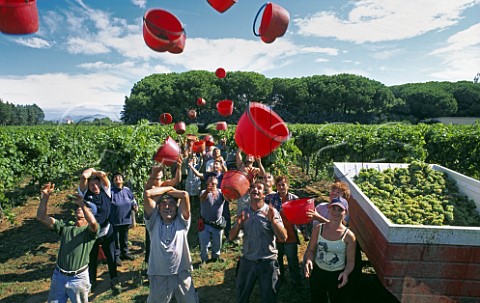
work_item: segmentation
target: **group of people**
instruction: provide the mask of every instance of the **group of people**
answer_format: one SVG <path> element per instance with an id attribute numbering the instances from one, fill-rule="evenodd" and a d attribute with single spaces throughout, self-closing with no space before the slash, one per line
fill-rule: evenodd
<path id="1" fill-rule="evenodd" d="M 282 204 L 299 197 L 289 192 L 290 184 L 287 176 L 274 177 L 264 169 L 260 158 L 249 155 L 242 156 L 242 150 L 238 149 L 235 153 L 236 168 L 246 174 L 250 182 L 249 192 L 237 200 L 237 213 L 232 228 L 229 206 L 221 191 L 222 174 L 227 171 L 227 164 L 219 148 L 214 147 L 210 149 L 211 156 L 196 155 L 187 149 L 183 158 L 178 160 L 172 172 L 173 179 L 166 179 L 163 166 L 153 166 L 144 188 L 143 204 L 146 227 L 146 257 L 150 291 L 147 302 L 169 302 L 173 297 L 178 302 L 199 302 L 191 274 L 193 269 L 188 235 L 192 224 L 192 207 L 200 207 L 196 226 L 200 247 L 201 263 L 223 261 L 220 255 L 224 231 L 228 241 L 235 241 L 241 236 L 242 254 L 237 263 L 236 276 L 237 302 L 248 302 L 257 281 L 262 302 L 276 302 L 281 283 L 285 278 L 284 255 L 287 259 L 289 277 L 294 286 L 301 286 L 304 277 L 309 279 L 312 302 L 327 302 L 327 293 L 331 302 L 346 302 L 348 294 L 345 288 L 355 263 L 356 239 L 345 220 L 348 213 L 348 186 L 341 182 L 335 182 L 332 187 L 329 203 L 320 203 L 315 210 L 305 213 L 311 222 L 306 226 L 297 226 L 289 222 L 283 213 Z M 67 296 L 73 302 L 88 302 L 89 287 L 96 285 L 97 256 L 100 244 L 103 248 L 107 261 L 112 290 L 119 291 L 117 261 L 132 259 L 128 251 L 128 229 L 131 223 L 131 211 L 136 210 L 138 206 L 130 190 L 124 184 L 124 176 L 118 172 L 113 175 L 113 189 L 105 172 L 89 168 L 81 174 L 78 192 L 73 202 L 77 205 L 75 226 L 66 226 L 63 222 L 47 216 L 47 203 L 55 185 L 48 183 L 42 189 L 37 219 L 48 227 L 61 235 L 60 248 L 49 294 L 49 302 L 66 302 Z M 303 261 L 303 271 L 298 258 L 299 232 L 309 243 Z M 195 177 L 204 182 L 197 182 L 192 193 L 193 181 Z M 210 249 L 212 258 L 207 257 Z M 187 178 L 182 184 L 182 176 Z"/>

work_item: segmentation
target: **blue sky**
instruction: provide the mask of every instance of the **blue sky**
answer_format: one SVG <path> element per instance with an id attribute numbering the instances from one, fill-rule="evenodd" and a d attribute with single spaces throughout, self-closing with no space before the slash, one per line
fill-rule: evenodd
<path id="1" fill-rule="evenodd" d="M 204 0 L 165 0 L 161 1 L 129 0 L 114 1 L 100 0 L 41 0 L 37 2 L 41 29 L 35 34 L 19 36 L 0 34 L 0 99 L 16 104 L 37 104 L 45 111 L 47 119 L 55 119 L 64 115 L 103 114 L 115 119 L 119 119 L 124 102 L 134 84 L 152 73 L 181 72 L 192 70 L 206 70 L 214 72 L 217 67 L 223 67 L 228 71 L 253 71 L 261 73 L 270 78 L 283 77 L 289 78 L 323 74 L 353 73 L 379 81 L 387 86 L 415 82 L 472 80 L 480 70 L 480 0 L 362 0 L 354 1 L 332 0 L 278 0 L 274 2 L 287 10 L 291 14 L 287 33 L 270 44 L 264 43 L 252 33 L 253 19 L 264 1 L 240 0 L 223 14 L 216 11 Z M 183 23 L 187 36 L 184 52 L 180 54 L 158 53 L 147 47 L 142 36 L 142 17 L 148 9 L 159 8 L 171 12 Z"/>

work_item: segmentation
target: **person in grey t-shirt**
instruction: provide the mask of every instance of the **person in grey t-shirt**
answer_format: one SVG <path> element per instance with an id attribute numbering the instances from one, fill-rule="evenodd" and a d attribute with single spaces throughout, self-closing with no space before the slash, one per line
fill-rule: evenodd
<path id="1" fill-rule="evenodd" d="M 170 186 L 165 187 L 155 187 L 145 190 L 144 197 L 144 210 L 146 226 L 150 234 L 151 242 L 148 271 L 150 286 L 150 290 L 147 303 L 170 302 L 174 296 L 177 303 L 187 303 L 198 302 L 198 297 L 194 287 L 191 275 L 192 265 L 187 236 L 191 221 L 189 194 L 185 191 L 177 190 Z"/>

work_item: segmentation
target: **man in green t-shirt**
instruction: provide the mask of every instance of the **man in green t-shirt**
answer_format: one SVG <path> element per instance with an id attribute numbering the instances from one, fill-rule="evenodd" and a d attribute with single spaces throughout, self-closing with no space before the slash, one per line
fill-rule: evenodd
<path id="1" fill-rule="evenodd" d="M 54 190 L 54 184 L 48 183 L 43 186 L 41 193 L 41 197 L 36 219 L 61 236 L 60 245 L 56 267 L 53 274 L 49 293 L 48 302 L 66 302 L 69 298 L 72 303 L 88 303 L 88 294 L 91 288 L 88 272 L 89 255 L 92 248 L 98 235 L 99 227 L 94 216 L 96 211 L 95 205 L 84 201 L 82 195 L 75 195 L 74 203 L 78 206 L 76 210 L 76 220 L 74 226 L 66 226 L 63 221 L 57 220 L 47 215 L 47 203 L 51 194 Z"/>

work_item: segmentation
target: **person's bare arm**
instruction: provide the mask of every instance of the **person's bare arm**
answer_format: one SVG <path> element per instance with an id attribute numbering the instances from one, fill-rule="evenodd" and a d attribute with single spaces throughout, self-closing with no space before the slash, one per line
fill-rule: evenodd
<path id="1" fill-rule="evenodd" d="M 53 193 L 55 185 L 49 182 L 42 187 L 41 194 L 40 203 L 38 208 L 37 211 L 36 219 L 46 226 L 50 229 L 53 228 L 54 222 L 55 224 L 55 220 L 54 218 L 47 215 L 47 206 L 50 195 Z"/>
<path id="2" fill-rule="evenodd" d="M 243 224 L 249 217 L 248 213 L 246 211 L 242 211 L 236 218 L 236 221 L 233 227 L 230 231 L 229 236 L 229 240 L 233 241 L 234 240 L 236 239 L 239 233 L 243 226 Z"/>
<path id="3" fill-rule="evenodd" d="M 98 229 L 98 225 L 96 220 L 91 210 L 85 203 L 83 199 L 83 196 L 78 194 L 74 194 L 75 198 L 74 202 L 77 206 L 81 207 L 85 218 L 88 223 L 89 229 L 94 233 L 96 233 Z"/>
<path id="4" fill-rule="evenodd" d="M 102 187 L 109 188 L 110 186 L 110 182 L 106 173 L 102 171 L 98 171 L 93 168 L 88 168 L 82 172 L 80 179 L 79 188 L 82 193 L 84 193 L 88 188 L 88 179 L 93 176 L 100 178 L 100 183 Z"/>
<path id="5" fill-rule="evenodd" d="M 264 176 L 266 172 L 261 160 L 261 157 L 258 157 L 256 158 L 259 170 L 258 176 L 261 177 L 263 177 Z"/>
<path id="6" fill-rule="evenodd" d="M 287 239 L 287 232 L 283 225 L 284 224 L 280 224 L 279 220 L 275 218 L 275 210 L 271 204 L 269 204 L 269 207 L 268 212 L 266 216 L 267 218 L 271 223 L 274 233 L 276 237 L 279 242 L 285 242 Z M 280 216 L 279 214 L 278 217 Z"/>
<path id="7" fill-rule="evenodd" d="M 311 237 L 307 249 L 305 253 L 305 274 L 306 278 L 309 278 L 313 269 L 313 263 L 315 256 L 316 252 L 316 248 L 319 234 L 320 225 L 318 225 L 313 228 Z"/>
<path id="8" fill-rule="evenodd" d="M 191 168 L 194 174 L 198 177 L 202 179 L 204 179 L 204 174 L 200 172 L 196 169 L 195 168 L 193 164 L 193 162 L 189 162 L 189 168 Z"/>
<path id="9" fill-rule="evenodd" d="M 156 207 L 156 202 L 155 198 L 160 195 L 164 194 L 170 191 L 174 190 L 174 188 L 170 186 L 165 186 L 167 187 L 155 187 L 148 189 L 147 188 L 144 192 L 144 213 L 146 218 L 149 219 L 151 216 Z"/>
<path id="10" fill-rule="evenodd" d="M 356 241 L 356 240 L 355 236 L 351 230 L 348 230 L 346 235 L 345 236 L 345 240 L 347 253 L 346 260 L 346 265 L 344 271 L 339 275 L 338 280 L 342 282 L 337 286 L 340 288 L 346 285 L 348 281 L 349 274 L 353 271 L 355 264 Z"/>
<path id="11" fill-rule="evenodd" d="M 242 152 L 241 148 L 237 149 L 235 156 L 236 158 L 236 163 L 237 169 L 243 171 L 244 169 L 243 159 L 241 154 Z"/>

